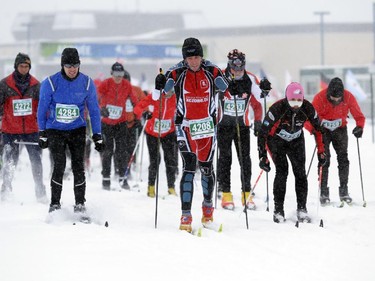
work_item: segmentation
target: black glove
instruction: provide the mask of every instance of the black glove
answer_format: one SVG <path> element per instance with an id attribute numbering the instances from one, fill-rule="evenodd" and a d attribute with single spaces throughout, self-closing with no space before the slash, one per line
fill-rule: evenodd
<path id="1" fill-rule="evenodd" d="M 105 144 L 104 143 L 101 135 L 99 134 L 95 134 L 92 136 L 93 142 L 94 140 L 95 150 L 97 150 L 99 152 L 103 152 L 105 148 Z"/>
<path id="2" fill-rule="evenodd" d="M 48 143 L 47 132 L 45 131 L 39 131 L 39 139 L 38 143 L 40 148 L 44 149 L 48 148 Z"/>
<path id="3" fill-rule="evenodd" d="M 324 167 L 326 165 L 327 161 L 325 152 L 321 152 L 323 153 L 319 153 L 317 154 L 319 163 L 319 168 L 320 166 Z"/>
<path id="4" fill-rule="evenodd" d="M 267 96 L 272 88 L 271 85 L 271 84 L 267 78 L 263 78 L 260 82 L 259 86 L 262 91 L 260 97 L 263 98 Z"/>
<path id="5" fill-rule="evenodd" d="M 357 138 L 361 138 L 363 133 L 363 129 L 362 127 L 356 126 L 353 130 L 352 132 L 355 137 Z"/>
<path id="6" fill-rule="evenodd" d="M 258 120 L 259 121 L 254 121 L 254 136 L 255 136 L 257 137 L 259 133 L 261 128 L 262 122 Z"/>
<path id="7" fill-rule="evenodd" d="M 103 106 L 100 110 L 101 116 L 105 117 L 109 117 L 109 112 L 108 108 L 104 107 Z"/>
<path id="8" fill-rule="evenodd" d="M 267 172 L 269 172 L 271 169 L 269 161 L 267 157 L 264 157 L 260 158 L 260 160 L 259 167 L 263 170 Z"/>
<path id="9" fill-rule="evenodd" d="M 146 111 L 142 114 L 144 119 L 147 120 L 151 119 L 152 117 L 152 112 L 148 111 Z"/>
<path id="10" fill-rule="evenodd" d="M 166 78 L 164 74 L 160 73 L 156 76 L 155 81 L 155 88 L 156 90 L 160 90 L 164 89 L 166 82 Z"/>

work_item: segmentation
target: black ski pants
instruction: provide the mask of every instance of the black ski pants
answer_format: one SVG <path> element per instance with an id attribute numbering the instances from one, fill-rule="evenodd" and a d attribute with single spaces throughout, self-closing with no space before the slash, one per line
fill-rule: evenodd
<path id="1" fill-rule="evenodd" d="M 267 140 L 267 144 L 272 156 L 276 171 L 273 187 L 273 191 L 275 207 L 275 212 L 279 212 L 283 211 L 288 174 L 288 164 L 287 157 L 290 160 L 295 178 L 295 189 L 297 200 L 297 209 L 306 209 L 306 205 L 308 190 L 308 185 L 305 167 L 306 156 L 305 149 L 305 142 L 303 134 L 300 137 L 289 142 L 277 136 L 271 137 L 270 135 Z"/>
<path id="2" fill-rule="evenodd" d="M 176 149 L 177 143 L 175 131 L 159 139 L 163 152 L 164 160 L 166 168 L 166 173 L 168 188 L 175 187 L 176 174 L 177 164 Z M 156 176 L 157 176 L 158 165 L 160 165 L 161 158 L 159 153 L 159 159 L 158 157 L 158 138 L 148 134 L 146 134 L 147 146 L 148 146 L 149 156 L 150 162 L 148 170 L 148 185 L 155 185 Z M 160 163 L 157 163 L 158 158 Z"/>
<path id="3" fill-rule="evenodd" d="M 67 131 L 50 129 L 47 132 L 49 147 L 54 163 L 51 181 L 51 205 L 56 204 L 60 204 L 61 195 L 63 184 L 63 178 L 66 165 L 66 148 L 70 149 L 71 157 L 71 165 L 74 178 L 74 186 L 75 204 L 82 204 L 86 201 L 85 196 L 86 187 L 84 163 L 84 158 L 86 139 L 86 127 L 82 127 L 76 129 Z"/>
<path id="4" fill-rule="evenodd" d="M 241 170 L 241 180 L 242 184 L 241 189 L 243 191 L 249 192 L 251 188 L 251 169 L 250 146 L 250 127 L 240 126 L 240 131 L 241 153 L 242 159 L 240 159 L 239 149 L 239 143 L 237 130 L 237 126 L 222 126 L 218 125 L 218 133 L 217 137 L 218 141 L 218 153 L 217 174 L 219 185 L 219 189 L 224 192 L 231 192 L 231 176 L 232 154 L 232 143 L 234 142 L 237 154 L 237 158 L 240 164 Z"/>
<path id="5" fill-rule="evenodd" d="M 105 148 L 101 155 L 102 161 L 102 176 L 108 180 L 110 179 L 111 173 L 111 169 L 112 159 L 114 158 L 115 163 L 117 163 L 118 175 L 123 176 L 125 172 L 127 164 L 126 149 L 126 140 L 128 136 L 128 128 L 125 122 L 114 125 L 110 125 L 102 123 L 102 132 L 105 143 Z"/>
<path id="6" fill-rule="evenodd" d="M 328 178 L 330 162 L 331 155 L 330 150 L 330 146 L 331 142 L 336 153 L 337 157 L 340 186 L 343 187 L 347 186 L 348 182 L 349 167 L 348 152 L 348 138 L 347 127 L 340 127 L 333 131 L 331 131 L 324 129 L 323 139 L 325 147 L 326 159 L 327 160 L 326 164 L 322 169 L 322 180 L 321 184 L 322 188 L 327 188 L 328 182 Z"/>

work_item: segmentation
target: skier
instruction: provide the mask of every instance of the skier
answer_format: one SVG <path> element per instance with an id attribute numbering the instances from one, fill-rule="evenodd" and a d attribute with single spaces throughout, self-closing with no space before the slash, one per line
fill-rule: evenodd
<path id="1" fill-rule="evenodd" d="M 184 230 L 188 232 L 192 231 L 192 219 L 191 210 L 193 197 L 194 183 L 197 162 L 201 172 L 201 181 L 204 199 L 202 203 L 202 216 L 201 223 L 206 224 L 213 222 L 213 211 L 214 211 L 212 199 L 214 182 L 214 175 L 212 162 L 214 154 L 216 138 L 215 130 L 216 128 L 215 86 L 220 85 L 222 91 L 226 90 L 228 84 L 221 70 L 215 65 L 203 58 L 203 49 L 198 39 L 194 38 L 188 38 L 184 40 L 182 48 L 183 60 L 169 70 L 166 75 L 160 74 L 155 78 L 155 89 L 151 92 L 155 100 L 159 100 L 160 92 L 164 89 L 167 79 L 174 82 L 174 89 L 177 96 L 177 110 L 175 120 L 177 139 L 181 157 L 183 162 L 183 172 L 180 183 L 180 193 L 182 214 L 180 221 L 180 230 Z"/>
<path id="2" fill-rule="evenodd" d="M 301 85 L 296 82 L 291 82 L 286 89 L 286 97 L 274 103 L 269 109 L 263 121 L 258 138 L 258 147 L 260 163 L 259 167 L 269 173 L 270 169 L 270 164 L 268 160 L 266 148 L 268 148 L 276 168 L 276 173 L 273 185 L 274 207 L 273 221 L 277 223 L 281 222 L 285 220 L 284 207 L 284 203 L 288 173 L 288 164 L 287 157 L 290 160 L 295 178 L 295 188 L 297 199 L 297 219 L 301 222 L 310 222 L 311 220 L 308 215 L 306 205 L 308 189 L 308 185 L 305 167 L 305 142 L 303 128 L 305 122 L 310 122 L 314 129 L 318 158 L 321 165 L 325 164 L 325 157 L 324 148 L 319 120 L 315 110 L 311 103 L 304 98 L 304 91 Z"/>
<path id="3" fill-rule="evenodd" d="M 38 80 L 29 73 L 31 66 L 31 61 L 29 55 L 22 53 L 18 53 L 15 59 L 14 66 L 15 71 L 0 82 L 0 104 L 3 110 L 2 127 L 2 139 L 4 146 L 3 181 L 1 192 L 1 200 L 7 200 L 11 197 L 13 176 L 19 157 L 19 145 L 15 141 L 33 142 L 38 143 L 38 127 L 36 119 L 38 103 L 39 103 L 39 92 L 40 84 Z M 35 185 L 35 194 L 38 202 L 47 203 L 46 191 L 43 182 L 43 168 L 41 158 L 41 149 L 36 145 L 25 145 L 28 152 L 31 164 L 31 168 Z"/>
<path id="4" fill-rule="evenodd" d="M 164 158 L 166 169 L 166 174 L 168 186 L 168 194 L 177 196 L 175 189 L 175 185 L 177 164 L 176 149 L 177 143 L 175 129 L 174 119 L 176 108 L 176 95 L 167 96 L 163 92 L 161 99 L 161 109 L 160 106 L 160 101 L 153 100 L 151 95 L 149 95 L 139 102 L 134 109 L 134 113 L 136 114 L 138 119 L 141 119 L 143 113 L 147 123 L 145 126 L 146 139 L 149 153 L 150 164 L 148 170 L 148 187 L 147 196 L 151 197 L 155 197 L 155 182 L 157 174 L 157 168 L 159 164 L 157 161 L 160 157 L 158 157 L 158 138 L 160 137 L 160 144 L 164 152 Z M 159 135 L 159 125 L 160 127 L 160 136 Z"/>
<path id="5" fill-rule="evenodd" d="M 66 164 L 66 147 L 68 147 L 71 153 L 71 164 L 74 177 L 74 193 L 75 199 L 74 212 L 84 214 L 86 210 L 85 205 L 86 182 L 85 177 L 84 158 L 86 138 L 86 120 L 84 114 L 86 107 L 90 116 L 93 135 L 92 137 L 96 151 L 103 152 L 104 145 L 101 134 L 100 111 L 98 104 L 95 86 L 91 78 L 80 72 L 80 59 L 77 49 L 73 48 L 65 48 L 62 53 L 61 58 L 61 70 L 53 75 L 48 77 L 42 82 L 40 92 L 40 100 L 38 108 L 39 142 L 39 146 L 44 149 L 49 147 L 54 161 L 53 171 L 51 181 L 51 200 L 49 212 L 52 212 L 61 208 L 60 202 L 63 183 L 63 177 Z"/>
<path id="6" fill-rule="evenodd" d="M 222 197 L 221 206 L 225 209 L 234 209 L 233 196 L 231 190 L 231 184 L 232 142 L 234 142 L 241 168 L 241 173 L 242 191 L 241 198 L 242 206 L 247 198 L 247 208 L 254 210 L 256 206 L 250 195 L 251 185 L 250 131 L 251 119 L 250 121 L 251 107 L 254 113 L 254 135 L 257 136 L 261 123 L 263 113 L 261 104 L 259 101 L 262 90 L 258 86 L 259 82 L 255 75 L 245 70 L 246 61 L 245 54 L 235 49 L 227 53 L 228 63 L 224 71 L 225 75 L 229 81 L 234 81 L 239 91 L 227 90 L 226 92 L 219 95 L 218 124 L 217 131 L 219 153 L 218 162 L 218 170 L 217 174 L 219 185 L 219 190 L 222 191 Z M 238 140 L 238 133 L 240 137 Z"/>
<path id="7" fill-rule="evenodd" d="M 131 136 L 127 124 L 129 115 L 128 112 L 128 104 L 136 104 L 138 101 L 132 91 L 132 88 L 130 82 L 123 78 L 124 74 L 124 67 L 118 61 L 111 66 L 111 76 L 113 77 L 103 80 L 98 88 L 98 97 L 101 110 L 102 120 L 102 130 L 106 145 L 102 155 L 102 188 L 106 190 L 110 190 L 111 182 L 111 168 L 112 158 L 114 158 L 118 165 L 119 181 L 121 188 L 130 189 L 130 186 L 124 176 L 129 157 L 126 148 L 129 144 Z M 132 113 L 131 121 L 134 121 Z"/>
<path id="8" fill-rule="evenodd" d="M 330 151 L 331 142 L 337 156 L 339 180 L 340 181 L 339 192 L 340 200 L 348 203 L 352 203 L 352 199 L 349 195 L 348 190 L 349 160 L 348 159 L 348 146 L 347 117 L 349 112 L 351 113 L 356 122 L 356 126 L 351 133 L 357 138 L 362 138 L 363 130 L 365 123 L 365 118 L 355 98 L 352 93 L 344 89 L 343 83 L 340 78 L 336 77 L 329 82 L 328 88 L 322 90 L 315 95 L 312 102 L 319 116 L 323 130 L 323 138 L 325 146 L 325 152 L 327 155 L 327 163 L 322 169 L 321 192 L 320 200 L 321 204 L 328 204 L 330 200 L 328 184 L 328 176 L 331 156 Z"/>

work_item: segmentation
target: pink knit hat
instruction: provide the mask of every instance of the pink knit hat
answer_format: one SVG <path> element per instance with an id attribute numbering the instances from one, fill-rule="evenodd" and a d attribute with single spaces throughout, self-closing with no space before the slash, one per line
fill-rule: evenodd
<path id="1" fill-rule="evenodd" d="M 286 97 L 290 106 L 293 107 L 298 106 L 299 108 L 302 104 L 304 97 L 304 92 L 303 88 L 300 84 L 296 82 L 293 82 L 289 84 L 286 89 Z M 300 100 L 299 102 L 296 100 Z"/>
<path id="2" fill-rule="evenodd" d="M 304 92 L 303 88 L 299 83 L 295 82 L 292 82 L 287 86 L 286 91 L 286 96 L 288 100 L 296 99 L 300 99 L 303 100 L 304 98 Z"/>

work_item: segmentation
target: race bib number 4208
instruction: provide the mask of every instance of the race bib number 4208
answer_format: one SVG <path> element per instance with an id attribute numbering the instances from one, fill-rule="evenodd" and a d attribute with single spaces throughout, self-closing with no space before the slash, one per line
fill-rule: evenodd
<path id="1" fill-rule="evenodd" d="M 207 118 L 195 120 L 189 120 L 189 126 L 191 137 L 193 140 L 205 138 L 214 136 L 214 125 L 213 118 L 211 117 L 207 117 Z"/>

